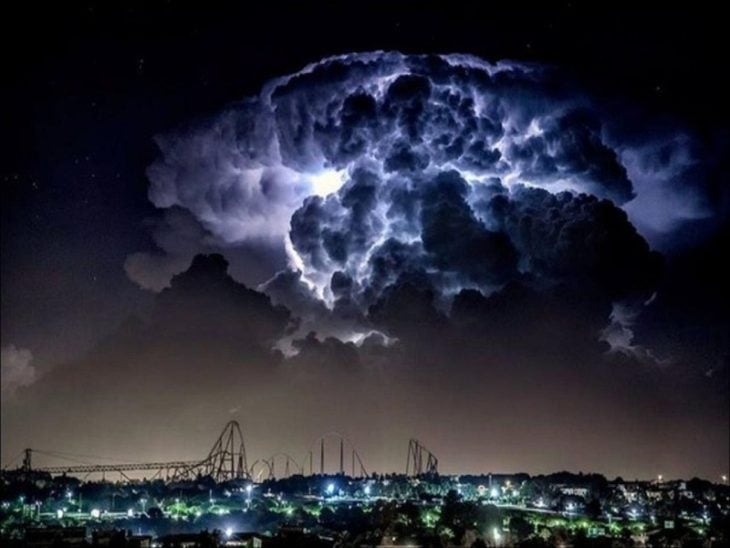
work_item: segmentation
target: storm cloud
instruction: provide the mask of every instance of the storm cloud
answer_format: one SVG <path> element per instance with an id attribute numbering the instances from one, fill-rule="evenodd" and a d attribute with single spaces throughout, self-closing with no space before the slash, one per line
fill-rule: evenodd
<path id="1" fill-rule="evenodd" d="M 566 285 L 577 295 L 599 301 L 604 328 L 612 323 L 605 307 L 629 300 L 647 300 L 658 284 L 662 261 L 636 227 L 646 228 L 648 236 L 676 228 L 684 221 L 708 215 L 700 187 L 667 193 L 667 180 L 697 169 L 697 149 L 688 135 L 617 126 L 613 111 L 587 95 L 555 68 L 510 62 L 490 63 L 468 55 L 404 55 L 393 51 L 334 56 L 267 83 L 259 95 L 228 106 L 222 113 L 157 138 L 161 155 L 149 169 L 149 200 L 169 213 L 152 231 L 157 251 L 130 255 L 125 266 L 130 276 L 146 289 L 159 290 L 199 252 L 222 252 L 235 264 L 235 250 L 257 246 L 259 260 L 252 256 L 236 279 L 250 283 L 246 270 L 257 270 L 256 282 L 280 304 L 290 308 L 300 321 L 297 337 L 312 331 L 346 340 L 362 339 L 374 330 L 367 311 L 408 279 L 433 293 L 435 307 L 446 313 L 456 295 L 469 288 L 490 296 L 512 281 L 542 291 Z M 660 207 L 647 210 L 644 192 L 654 200 L 674 201 L 682 193 L 691 195 L 680 212 Z M 287 256 L 288 272 L 282 269 L 282 257 Z M 292 351 L 292 338 L 281 347 Z"/>
<path id="2" fill-rule="evenodd" d="M 128 355 L 126 343 L 107 361 L 104 349 L 88 363 L 153 362 L 162 351 L 174 353 L 157 375 L 185 375 L 187 396 L 201 409 L 213 406 L 209 397 L 265 418 L 255 428 L 276 424 L 311 430 L 305 414 L 350 428 L 366 439 L 374 421 L 391 451 L 397 440 L 419 430 L 453 432 L 529 450 L 519 432 L 501 430 L 499 424 L 524 424 L 531 440 L 546 440 L 552 426 L 534 416 L 558 417 L 576 437 L 566 445 L 594 448 L 591 459 L 607 463 L 631 445 L 634 461 L 670 458 L 659 442 L 642 454 L 647 433 L 669 428 L 696 433 L 699 416 L 710 417 L 710 433 L 691 448 L 698 455 L 721 439 L 727 426 L 726 388 L 707 384 L 727 376 L 727 338 L 721 334 L 711 348 L 671 344 L 676 326 L 684 322 L 683 341 L 708 328 L 701 306 L 693 308 L 678 296 L 688 289 L 699 293 L 703 274 L 687 269 L 684 277 L 671 241 L 687 227 L 717 216 L 725 201 L 713 201 L 702 152 L 690 135 L 671 125 L 621 120 L 618 107 L 595 100 L 554 68 L 508 62 L 490 63 L 465 55 L 408 55 L 378 52 L 331 57 L 264 85 L 259 95 L 228 106 L 220 113 L 156 138 L 161 154 L 148 171 L 150 201 L 164 212 L 149 224 L 153 249 L 127 257 L 127 275 L 157 295 L 155 312 L 134 346 L 145 356 Z M 444 452 L 460 444 L 445 434 L 437 436 Z M 563 467 L 566 452 L 557 446 L 550 462 Z M 508 466 L 512 451 L 495 449 L 498 463 Z M 434 407 L 448 406 L 450 413 L 434 418 Z M 480 464 L 449 455 L 468 469 Z M 713 332 L 728 324 L 720 311 Z M 374 410 L 370 413 L 342 413 L 349 408 Z M 539 396 L 523 387 L 542 386 Z M 395 415 L 403 426 L 388 426 Z M 160 393 L 151 385 L 150 402 Z M 472 421 L 476 413 L 490 420 Z"/>
<path id="3" fill-rule="evenodd" d="M 670 201 L 677 195 L 663 191 L 667 178 L 695 168 L 697 152 L 688 136 L 670 138 L 636 128 L 626 140 L 627 127 L 617 128 L 613 114 L 553 68 L 510 62 L 489 63 L 468 55 L 404 55 L 393 51 L 334 56 L 266 84 L 259 95 L 229 106 L 217 116 L 156 138 L 162 155 L 149 169 L 151 201 L 158 207 L 187 209 L 206 232 L 206 240 L 224 248 L 256 240 L 288 254 L 290 264 L 330 307 L 335 297 L 329 284 L 337 271 L 348 277 L 367 303 L 404 269 L 439 269 L 436 285 L 454 292 L 466 286 L 482 288 L 504 282 L 536 261 L 515 247 L 514 234 L 494 229 L 495 221 L 487 215 L 489 195 L 514 202 L 530 194 L 521 188 L 541 188 L 552 194 L 568 191 L 576 200 L 583 193 L 628 209 L 632 223 L 665 231 L 680 221 L 708 215 L 699 191 L 673 219 L 646 211 L 640 191 Z M 144 286 L 157 290 L 165 281 L 146 281 L 145 269 L 154 267 L 148 257 L 136 256 L 129 259 L 130 274 Z M 653 160 L 657 149 L 674 151 L 666 161 Z M 443 233 L 457 234 L 444 254 Z M 163 279 L 173 268 L 167 263 L 158 268 Z"/>

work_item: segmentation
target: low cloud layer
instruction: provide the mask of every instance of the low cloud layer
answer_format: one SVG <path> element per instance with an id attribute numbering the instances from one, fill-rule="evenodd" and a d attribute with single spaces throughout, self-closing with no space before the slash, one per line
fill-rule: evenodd
<path id="1" fill-rule="evenodd" d="M 391 340 L 375 333 L 352 343 L 319 334 L 295 335 L 300 319 L 262 294 L 233 281 L 224 258 L 200 255 L 155 298 L 152 310 L 143 318 L 129 320 L 82 359 L 55 368 L 3 404 L 2 455 L 7 460 L 27 446 L 130 460 L 170 460 L 203 458 L 223 423 L 233 416 L 243 424 L 250 463 L 283 450 L 304 461 L 314 438 L 335 429 L 354 441 L 369 471 L 401 471 L 409 437 L 421 438 L 439 457 L 444 472 L 588 469 L 626 476 L 652 477 L 659 468 L 667 475 L 712 475 L 726 462 L 727 407 L 722 385 L 728 370 L 717 370 L 712 377 L 671 368 L 645 367 L 632 353 L 612 353 L 595 335 L 611 311 L 610 303 L 576 300 L 574 294 L 557 288 L 546 292 L 515 281 L 487 297 L 477 290 L 460 291 L 448 312 L 438 309 L 437 293 L 414 277 L 391 285 L 359 321 L 394 336 Z M 287 336 L 296 353 L 288 357 L 271 347 Z M 338 458 L 333 447 L 327 462 L 334 467 Z"/>

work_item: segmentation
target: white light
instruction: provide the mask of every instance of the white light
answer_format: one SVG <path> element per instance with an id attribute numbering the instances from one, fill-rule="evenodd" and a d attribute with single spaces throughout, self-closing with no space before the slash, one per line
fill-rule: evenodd
<path id="1" fill-rule="evenodd" d="M 127 516 L 131 518 L 132 517 L 134 516 L 134 512 L 132 508 L 129 508 L 127 511 Z"/>
<path id="2" fill-rule="evenodd" d="M 335 489 L 335 484 L 333 483 L 329 483 L 326 488 L 326 490 L 327 494 L 331 495 L 334 493 Z"/>
<path id="3" fill-rule="evenodd" d="M 371 489 L 370 485 L 366 485 L 364 489 L 364 492 L 366 496 L 369 496 L 371 493 Z"/>
<path id="4" fill-rule="evenodd" d="M 98 509 L 95 508 L 91 510 L 90 514 L 92 518 L 97 519 L 101 516 L 101 511 Z"/>
<path id="5" fill-rule="evenodd" d="M 62 509 L 58 509 L 56 512 L 56 516 L 58 519 L 62 519 L 64 515 L 64 511 Z"/>
<path id="6" fill-rule="evenodd" d="M 246 491 L 249 496 L 252 492 L 253 486 L 250 484 L 249 483 L 246 487 Z"/>
<path id="7" fill-rule="evenodd" d="M 227 527 L 225 531 L 225 534 L 227 538 L 231 538 L 231 537 L 233 534 L 233 530 L 231 527 Z"/>
<path id="8" fill-rule="evenodd" d="M 498 488 L 494 487 L 493 487 L 490 492 L 491 499 L 492 498 L 498 498 L 499 494 L 499 492 Z"/>
<path id="9" fill-rule="evenodd" d="M 335 192 L 341 188 L 344 183 L 344 177 L 345 171 L 325 170 L 310 177 L 313 193 L 319 196 L 324 197 Z"/>
<path id="10" fill-rule="evenodd" d="M 493 530 L 493 535 L 495 542 L 499 543 L 501 539 L 501 536 L 499 531 L 498 528 L 495 527 Z"/>

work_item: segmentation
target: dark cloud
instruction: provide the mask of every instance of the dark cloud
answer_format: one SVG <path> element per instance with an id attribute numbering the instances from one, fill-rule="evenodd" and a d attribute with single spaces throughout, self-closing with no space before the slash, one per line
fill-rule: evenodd
<path id="1" fill-rule="evenodd" d="M 523 268 L 535 275 L 563 283 L 595 289 L 599 295 L 614 299 L 644 294 L 648 297 L 658 282 L 661 268 L 661 258 L 636 231 L 623 211 L 607 200 L 584 194 L 576 195 L 569 193 L 552 194 L 540 189 L 518 188 L 510 196 L 498 195 L 491 200 L 484 215 L 509 235 L 524 261 Z"/>
<path id="2" fill-rule="evenodd" d="M 530 136 L 522 142 L 512 144 L 509 154 L 519 166 L 521 178 L 531 181 L 537 181 L 549 187 L 551 183 L 581 181 L 576 187 L 580 190 L 586 191 L 598 196 L 609 198 L 618 204 L 622 204 L 634 197 L 633 186 L 629 179 L 625 168 L 620 162 L 617 151 L 606 145 L 601 139 L 601 123 L 593 113 L 579 110 L 575 110 L 559 118 L 542 120 L 542 134 Z"/>
<path id="3" fill-rule="evenodd" d="M 130 320 L 82 359 L 58 367 L 29 386 L 20 388 L 14 401 L 3 400 L 3 451 L 42 444 L 56 450 L 116 456 L 121 460 L 201 458 L 232 408 L 243 425 L 250 460 L 282 451 L 305 458 L 312 441 L 324 432 L 337 429 L 355 441 L 369 471 L 398 471 L 410 436 L 425 438 L 439 457 L 445 472 L 529 469 L 535 472 L 586 467 L 616 475 L 627 469 L 647 477 L 659 467 L 666 473 L 693 474 L 699 470 L 713 470 L 723 463 L 727 419 L 722 392 L 715 384 L 723 375 L 686 377 L 681 384 L 654 368 L 644 368 L 631 355 L 608 356 L 607 345 L 594 337 L 611 307 L 584 299 L 559 286 L 545 292 L 515 281 L 488 295 L 472 289 L 461 290 L 449 311 L 440 310 L 427 272 L 401 274 L 368 310 L 370 334 L 357 343 L 313 333 L 293 337 L 294 356 L 287 358 L 270 346 L 290 331 L 292 314 L 272 304 L 267 296 L 238 284 L 226 273 L 227 265 L 220 256 L 199 257 L 158 296 L 152 313 L 141 320 Z M 271 293 L 302 283 L 299 274 L 291 273 L 272 281 Z M 340 304 L 351 284 L 340 274 L 332 279 Z M 72 434 L 80 427 L 86 432 L 82 448 Z M 678 445 L 682 447 L 682 460 L 674 459 Z M 665 437 L 650 435 L 658 431 L 673 432 Z M 302 311 L 312 303 L 304 299 Z"/>
<path id="4" fill-rule="evenodd" d="M 283 245 L 273 245 L 269 242 L 255 239 L 235 244 L 227 244 L 216 239 L 186 210 L 176 207 L 171 207 L 165 211 L 161 218 L 148 220 L 153 249 L 147 252 L 136 252 L 126 258 L 124 265 L 127 276 L 141 287 L 150 291 L 159 292 L 169 286 L 173 277 L 187 269 L 195 255 L 203 253 L 223 253 L 230 264 L 230 273 L 236 280 L 248 285 L 257 285 L 266 281 L 287 264 L 286 252 Z"/>
<path id="5" fill-rule="evenodd" d="M 431 262 L 440 271 L 455 271 L 463 274 L 470 281 L 478 284 L 493 283 L 501 283 L 516 273 L 517 254 L 509 238 L 505 233 L 488 230 L 474 215 L 466 200 L 469 185 L 454 171 L 449 171 L 438 175 L 430 185 L 426 186 L 423 194 L 421 212 L 422 238 L 424 249 L 430 256 Z"/>

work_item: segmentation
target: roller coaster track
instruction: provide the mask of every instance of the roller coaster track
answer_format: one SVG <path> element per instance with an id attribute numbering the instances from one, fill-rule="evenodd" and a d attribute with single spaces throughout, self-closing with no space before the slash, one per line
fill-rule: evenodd
<path id="1" fill-rule="evenodd" d="M 82 475 L 116 473 L 126 479 L 130 479 L 126 472 L 155 471 L 151 479 L 160 478 L 175 481 L 192 479 L 198 476 L 209 476 L 218 482 L 250 479 L 243 436 L 240 426 L 236 421 L 230 421 L 226 425 L 205 459 L 194 461 L 181 461 L 109 464 L 92 464 L 88 463 L 63 466 L 32 467 L 32 453 L 51 453 L 26 449 L 21 469 L 27 472 L 34 471 L 48 473 L 52 475 Z"/>

